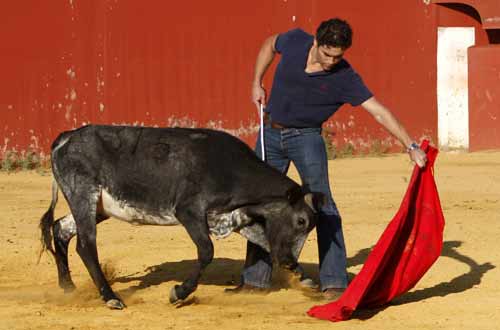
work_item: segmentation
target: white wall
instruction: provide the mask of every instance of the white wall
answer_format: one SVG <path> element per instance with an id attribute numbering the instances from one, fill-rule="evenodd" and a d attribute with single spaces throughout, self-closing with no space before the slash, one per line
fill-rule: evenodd
<path id="1" fill-rule="evenodd" d="M 475 44 L 475 33 L 473 27 L 438 27 L 437 78 L 438 114 L 438 141 L 440 149 L 468 149 L 469 145 L 469 120 L 468 97 L 468 83 L 467 48 Z"/>

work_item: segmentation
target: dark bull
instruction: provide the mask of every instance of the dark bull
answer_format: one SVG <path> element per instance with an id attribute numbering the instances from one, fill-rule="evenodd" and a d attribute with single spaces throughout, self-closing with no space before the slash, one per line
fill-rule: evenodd
<path id="1" fill-rule="evenodd" d="M 74 289 L 68 265 L 68 245 L 72 237 L 77 236 L 76 249 L 88 270 L 103 299 L 110 308 L 123 309 L 124 305 L 111 289 L 100 267 L 96 245 L 96 224 L 111 217 L 138 224 L 159 225 L 183 225 L 197 247 L 198 264 L 183 283 L 172 288 L 170 294 L 171 304 L 184 299 L 196 289 L 202 270 L 213 260 L 213 246 L 209 234 L 221 239 L 235 231 L 270 252 L 274 261 L 285 267 L 294 267 L 307 235 L 316 224 L 315 211 L 318 207 L 316 194 L 304 192 L 300 186 L 259 159 L 246 144 L 226 133 L 204 129 L 127 127 L 111 126 L 86 126 L 59 135 L 52 145 L 52 168 L 54 179 L 51 205 L 40 221 L 43 250 L 48 250 L 55 256 L 60 287 L 67 291 Z M 71 213 L 54 222 L 54 211 L 57 201 L 59 187 L 69 205 Z"/>

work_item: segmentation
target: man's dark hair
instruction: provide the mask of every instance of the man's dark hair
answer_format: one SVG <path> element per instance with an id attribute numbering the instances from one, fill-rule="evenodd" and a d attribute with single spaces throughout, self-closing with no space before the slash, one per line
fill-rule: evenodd
<path id="1" fill-rule="evenodd" d="M 352 42 L 352 30 L 349 24 L 345 21 L 338 18 L 334 18 L 329 20 L 322 22 L 317 29 L 316 34 L 316 39 L 319 47 L 320 46 L 338 47 L 345 50 L 351 46 Z"/>

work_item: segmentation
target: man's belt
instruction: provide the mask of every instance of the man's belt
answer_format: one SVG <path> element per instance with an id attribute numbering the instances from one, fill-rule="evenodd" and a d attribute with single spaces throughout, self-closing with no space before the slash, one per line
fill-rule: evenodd
<path id="1" fill-rule="evenodd" d="M 281 124 L 274 122 L 270 119 L 270 117 L 268 113 L 264 112 L 264 114 L 263 121 L 265 125 L 269 125 L 271 128 L 278 129 L 282 129 L 289 128 Z"/>
<path id="2" fill-rule="evenodd" d="M 295 129 L 308 129 L 308 127 L 292 127 L 280 124 L 281 123 L 273 122 L 271 119 L 268 113 L 264 112 L 263 117 L 263 121 L 264 125 L 267 125 L 275 129 L 288 129 L 286 128 Z M 323 128 L 321 127 L 317 127 L 320 129 L 328 135 L 334 136 L 336 135 L 335 131 L 331 128 L 327 127 Z M 314 127 L 309 127 L 312 128 L 316 128 Z"/>

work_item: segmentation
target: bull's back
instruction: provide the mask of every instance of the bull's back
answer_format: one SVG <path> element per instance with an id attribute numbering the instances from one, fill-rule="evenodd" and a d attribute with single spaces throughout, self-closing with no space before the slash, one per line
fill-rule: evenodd
<path id="1" fill-rule="evenodd" d="M 280 174 L 256 157 L 255 153 L 243 142 L 227 133 L 206 129 L 134 127 L 126 126 L 106 126 L 90 125 L 71 131 L 62 133 L 53 144 L 53 162 L 56 179 L 68 175 L 73 175 L 76 170 L 82 175 L 92 176 L 96 183 L 118 199 L 132 202 L 136 207 L 158 209 L 165 203 L 178 204 L 189 196 L 201 195 L 210 203 L 220 196 L 243 200 L 254 199 L 262 194 L 264 188 L 266 194 L 281 195 L 294 184 L 291 180 Z"/>

